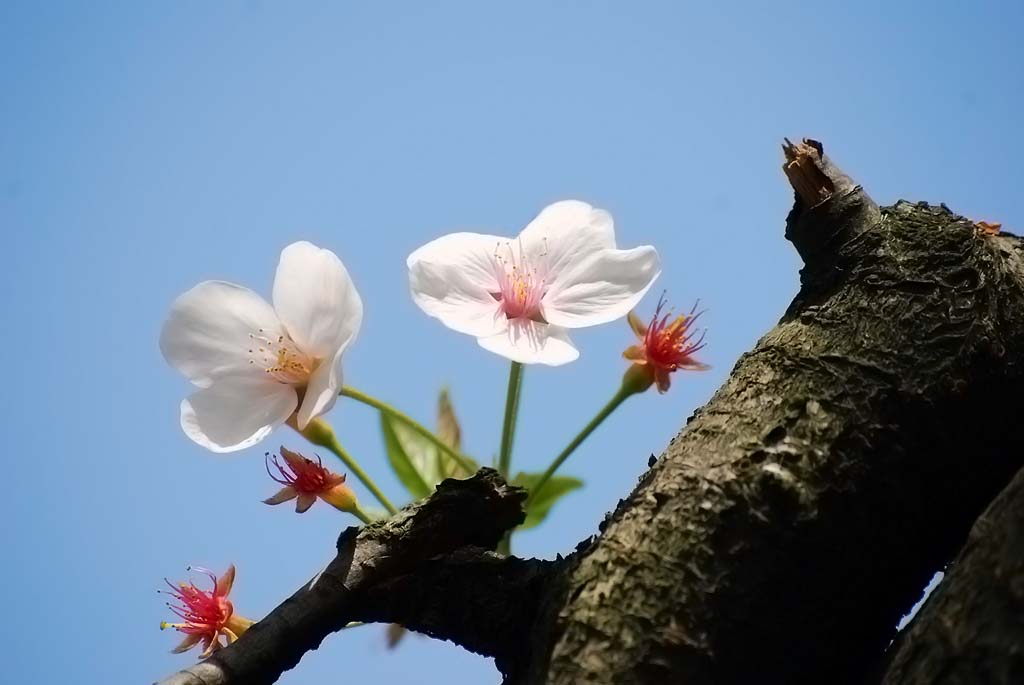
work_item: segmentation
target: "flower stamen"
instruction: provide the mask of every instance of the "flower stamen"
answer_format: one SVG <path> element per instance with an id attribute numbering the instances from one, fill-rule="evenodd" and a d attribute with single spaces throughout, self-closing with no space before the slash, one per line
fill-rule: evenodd
<path id="1" fill-rule="evenodd" d="M 268 475 L 276 482 L 284 486 L 292 487 L 301 492 L 315 494 L 326 488 L 345 481 L 345 477 L 334 473 L 323 467 L 321 458 L 317 454 L 315 463 L 311 460 L 298 454 L 282 448 L 282 452 L 286 455 L 286 464 L 280 464 L 277 454 L 265 453 L 265 458 Z M 276 468 L 280 476 L 274 474 L 270 468 L 271 463 Z"/>
<path id="2" fill-rule="evenodd" d="M 304 354 L 287 334 L 280 334 L 275 337 L 269 336 L 264 329 L 259 329 L 258 333 L 249 335 L 253 347 L 248 349 L 250 365 L 256 365 L 278 382 L 290 385 L 301 385 L 307 382 L 315 367 L 314 361 L 308 355 Z"/>
<path id="3" fill-rule="evenodd" d="M 546 291 L 544 279 L 540 277 L 537 268 L 530 265 L 528 257 L 520 244 L 518 258 L 511 242 L 497 244 L 494 255 L 498 273 L 499 292 L 492 295 L 501 303 L 501 312 L 509 319 L 523 318 L 542 321 L 540 312 L 542 299 Z"/>
<path id="4" fill-rule="evenodd" d="M 674 312 L 670 309 L 662 315 L 666 303 L 664 293 L 649 324 L 645 324 L 631 312 L 629 321 L 640 342 L 624 351 L 623 356 L 631 361 L 642 379 L 644 388 L 655 382 L 660 393 L 666 392 L 670 386 L 670 374 L 678 370 L 703 370 L 709 367 L 694 358 L 694 354 L 703 348 L 705 331 L 700 331 L 699 338 L 691 328 L 702 313 L 697 311 L 698 301 L 689 313 L 673 317 Z"/>

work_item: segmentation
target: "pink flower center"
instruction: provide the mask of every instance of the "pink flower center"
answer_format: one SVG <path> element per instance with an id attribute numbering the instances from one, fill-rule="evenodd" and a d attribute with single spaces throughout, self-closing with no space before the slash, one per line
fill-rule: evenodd
<path id="1" fill-rule="evenodd" d="M 502 312 L 510 319 L 521 318 L 525 319 L 542 320 L 540 309 L 542 299 L 546 291 L 544 279 L 539 275 L 536 267 L 531 265 L 527 257 L 521 248 L 516 252 L 510 242 L 498 245 L 494 256 L 496 261 L 499 292 L 491 294 L 500 302 Z"/>
<path id="2" fill-rule="evenodd" d="M 264 329 L 260 329 L 256 334 L 249 334 L 251 348 L 249 350 L 249 364 L 261 368 L 265 373 L 281 383 L 292 385 L 305 385 L 315 367 L 315 360 L 300 350 L 291 338 L 285 332 L 274 337 Z"/>

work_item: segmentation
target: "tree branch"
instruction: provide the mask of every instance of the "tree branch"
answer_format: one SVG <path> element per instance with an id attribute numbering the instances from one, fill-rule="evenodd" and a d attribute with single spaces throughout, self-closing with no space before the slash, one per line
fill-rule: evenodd
<path id="1" fill-rule="evenodd" d="M 426 560 L 411 568 L 408 573 L 374 585 L 363 592 L 350 609 L 355 621 L 397 623 L 432 637 L 450 640 L 473 652 L 493 657 L 499 670 L 507 675 L 529 660 L 529 641 L 522 638 L 529 633 L 549 579 L 558 566 L 556 562 L 505 557 L 480 548 L 464 548 L 448 555 Z"/>
<path id="2" fill-rule="evenodd" d="M 938 683 L 982 683 L 1010 685 L 1024 681 L 1024 563 L 1024 472 L 1022 470 L 976 522 L 961 552 L 900 641 L 882 681 L 883 685 L 932 685 Z"/>
<path id="3" fill-rule="evenodd" d="M 430 498 L 405 508 L 395 516 L 361 528 L 348 528 L 339 538 L 337 555 L 327 568 L 250 629 L 237 642 L 217 652 L 212 658 L 165 679 L 161 685 L 263 685 L 275 682 L 284 671 L 294 667 L 305 652 L 318 647 L 324 637 L 352 621 L 376 619 L 399 622 L 436 636 L 449 638 L 473 650 L 507 660 L 515 654 L 505 630 L 525 630 L 531 620 L 529 596 L 548 570 L 548 564 L 500 558 L 490 552 L 507 530 L 522 522 L 525 490 L 506 485 L 495 470 L 485 468 L 469 479 L 443 481 Z M 506 610 L 498 629 L 486 629 L 488 609 Z M 438 605 L 456 595 L 460 606 L 445 610 Z M 440 589 L 449 593 L 440 597 L 427 595 Z M 487 590 L 484 583 L 499 580 Z M 527 621 L 526 625 L 515 625 L 514 620 Z M 425 595 L 416 600 L 415 591 Z"/>

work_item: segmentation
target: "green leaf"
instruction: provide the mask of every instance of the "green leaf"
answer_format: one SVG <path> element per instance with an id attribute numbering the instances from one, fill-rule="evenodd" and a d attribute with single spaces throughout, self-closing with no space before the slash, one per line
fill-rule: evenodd
<path id="1" fill-rule="evenodd" d="M 465 479 L 476 473 L 479 469 L 479 464 L 472 458 L 465 454 L 461 454 L 462 459 L 471 467 L 471 471 L 466 471 L 448 455 L 442 452 L 440 455 L 441 463 L 441 468 L 444 474 L 442 479 L 447 478 Z"/>
<path id="2" fill-rule="evenodd" d="M 443 443 L 457 451 L 461 449 L 461 428 L 453 407 L 447 388 L 442 388 L 438 397 L 437 420 L 437 429 L 436 434 Z"/>
<path id="3" fill-rule="evenodd" d="M 454 459 L 436 444 L 416 431 L 400 418 L 380 412 L 381 427 L 389 462 L 399 479 L 416 500 L 431 495 L 438 483 L 449 477 L 464 478 L 474 474 L 478 467 L 475 461 L 463 455 L 463 459 L 474 469 L 467 473 Z M 459 449 L 461 430 L 446 390 L 441 390 L 438 402 L 438 439 L 455 450 Z"/>
<path id="4" fill-rule="evenodd" d="M 583 481 L 576 477 L 555 475 L 550 478 L 540 492 L 540 496 L 536 498 L 531 497 L 527 504 L 525 522 L 518 528 L 523 529 L 535 527 L 545 519 L 553 505 L 565 495 L 583 486 Z M 542 473 L 529 473 L 519 472 L 513 480 L 511 484 L 528 489 L 532 493 L 534 487 L 541 477 Z"/>
<path id="5" fill-rule="evenodd" d="M 392 420 L 387 414 L 380 414 L 382 432 L 386 450 L 390 464 L 400 481 L 416 500 L 430 495 L 438 481 L 436 469 L 438 462 L 435 446 L 397 421 Z"/>
<path id="6" fill-rule="evenodd" d="M 457 452 L 461 452 L 461 427 L 454 410 L 447 388 L 442 388 L 438 398 L 437 421 L 437 429 L 436 434 L 442 442 Z M 472 475 L 478 470 L 479 466 L 474 460 L 462 453 L 461 457 L 472 467 L 472 471 L 467 472 L 458 462 L 449 455 L 439 450 L 439 458 L 441 462 L 440 470 L 445 477 L 466 478 Z"/>

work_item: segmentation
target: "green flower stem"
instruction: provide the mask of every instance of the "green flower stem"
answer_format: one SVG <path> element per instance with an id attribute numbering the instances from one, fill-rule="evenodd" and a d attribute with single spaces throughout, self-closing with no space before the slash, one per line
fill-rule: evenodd
<path id="1" fill-rule="evenodd" d="M 523 367 L 521 363 L 511 362 L 507 392 L 499 455 L 498 468 L 499 473 L 507 479 L 509 475 L 511 464 L 511 457 L 517 418 L 522 380 Z"/>
<path id="2" fill-rule="evenodd" d="M 511 541 L 512 531 L 508 531 L 499 541 L 495 551 L 499 554 L 506 556 L 511 556 Z"/>
<path id="3" fill-rule="evenodd" d="M 396 408 L 388 404 L 349 386 L 345 386 L 339 391 L 341 396 L 348 397 L 374 408 L 402 423 L 415 432 L 429 441 L 455 461 L 464 472 L 471 475 L 475 472 L 475 468 L 468 462 L 466 458 L 444 442 L 431 431 Z"/>
<path id="4" fill-rule="evenodd" d="M 342 447 L 330 425 L 318 418 L 311 421 L 304 430 L 299 431 L 304 437 L 312 443 L 326 448 L 336 455 L 345 465 L 363 484 L 392 515 L 398 512 L 397 508 L 392 504 L 375 483 L 363 470 L 351 455 Z M 289 420 L 288 424 L 297 430 L 297 426 L 293 420 Z"/>
<path id="5" fill-rule="evenodd" d="M 363 484 L 392 515 L 397 513 L 397 509 L 383 493 L 371 478 L 363 470 L 355 460 L 341 445 L 336 438 L 329 444 L 324 446 L 335 454 L 345 465 Z"/>
<path id="6" fill-rule="evenodd" d="M 512 450 L 516 425 L 522 381 L 523 365 L 517 362 L 512 362 L 510 369 L 498 464 L 498 471 L 507 481 L 510 476 Z M 511 552 L 511 531 L 508 531 L 498 543 L 496 551 L 501 554 L 508 556 Z"/>
<path id="7" fill-rule="evenodd" d="M 356 504 L 353 504 L 353 508 L 351 512 L 354 515 L 361 521 L 365 524 L 369 524 L 374 522 L 374 519 Z"/>
<path id="8" fill-rule="evenodd" d="M 625 381 L 609 401 L 586 425 L 581 431 L 552 462 L 529 494 L 528 501 L 536 498 L 550 478 L 567 459 L 601 423 L 617 409 L 625 399 L 638 392 L 637 386 Z"/>

